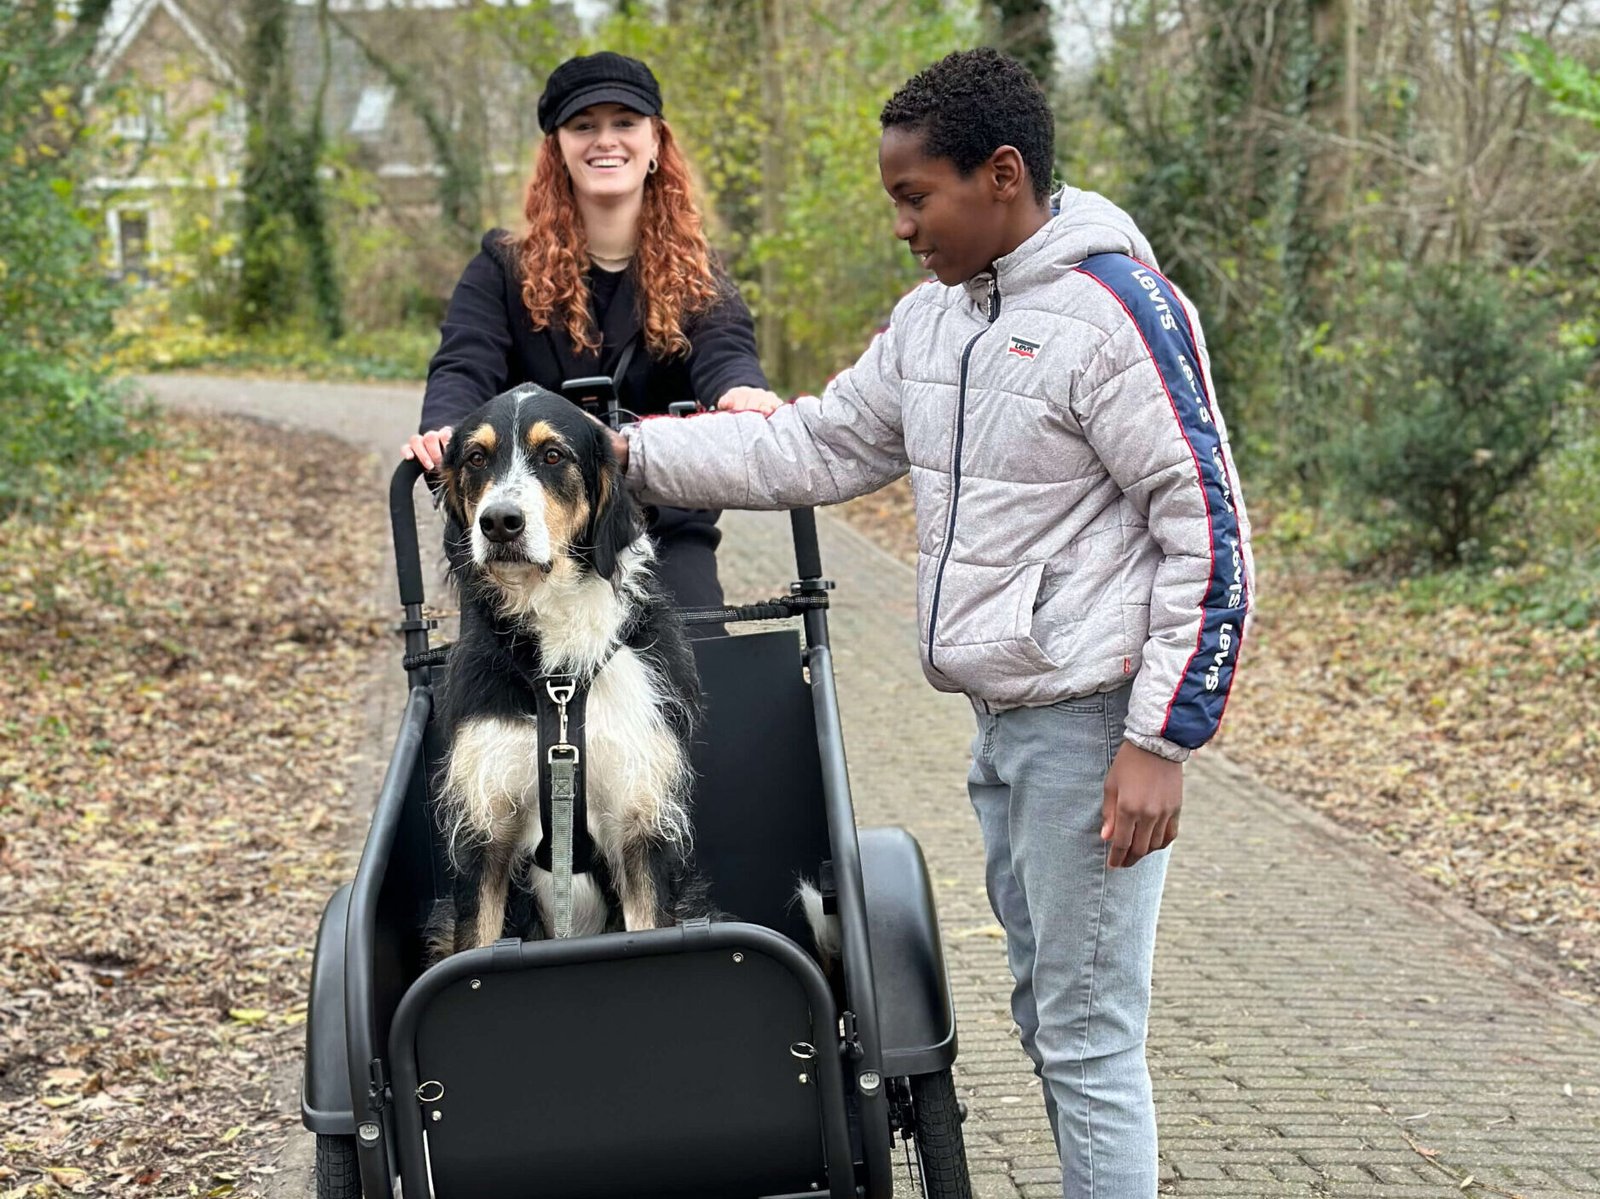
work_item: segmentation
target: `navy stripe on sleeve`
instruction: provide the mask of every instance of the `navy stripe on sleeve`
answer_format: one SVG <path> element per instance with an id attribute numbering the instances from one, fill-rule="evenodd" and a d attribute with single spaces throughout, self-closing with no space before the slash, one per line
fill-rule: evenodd
<path id="1" fill-rule="evenodd" d="M 1215 734 L 1226 704 L 1240 650 L 1248 598 L 1242 532 L 1234 504 L 1232 488 L 1194 335 L 1182 304 L 1170 283 L 1150 267 L 1122 254 L 1101 254 L 1085 260 L 1078 269 L 1095 280 L 1117 299 L 1134 323 L 1156 367 L 1177 424 L 1191 452 L 1206 511 L 1210 564 L 1195 645 L 1170 699 L 1161 736 L 1177 745 L 1197 749 Z"/>

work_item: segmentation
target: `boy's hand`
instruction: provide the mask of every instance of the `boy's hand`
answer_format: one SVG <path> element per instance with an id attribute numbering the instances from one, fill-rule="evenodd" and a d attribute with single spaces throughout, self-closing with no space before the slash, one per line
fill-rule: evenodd
<path id="1" fill-rule="evenodd" d="M 785 401 L 772 391 L 745 386 L 733 387 L 720 397 L 716 405 L 718 411 L 759 411 L 765 415 L 769 415 L 783 406 Z"/>
<path id="2" fill-rule="evenodd" d="M 617 463 L 619 471 L 625 473 L 628 467 L 629 453 L 629 441 L 619 433 L 608 428 L 613 453 Z"/>
<path id="3" fill-rule="evenodd" d="M 1117 753 L 1105 780 L 1101 839 L 1109 842 L 1107 865 L 1111 868 L 1130 866 L 1148 854 L 1164 848 L 1177 838 L 1183 795 L 1183 765 L 1160 757 L 1125 741 Z"/>

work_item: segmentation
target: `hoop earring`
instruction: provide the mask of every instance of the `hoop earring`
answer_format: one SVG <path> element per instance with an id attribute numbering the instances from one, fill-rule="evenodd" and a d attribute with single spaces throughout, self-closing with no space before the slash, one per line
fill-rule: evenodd
<path id="1" fill-rule="evenodd" d="M 647 168 L 647 173 L 652 175 L 658 172 L 659 166 L 659 162 L 657 158 L 652 157 Z"/>

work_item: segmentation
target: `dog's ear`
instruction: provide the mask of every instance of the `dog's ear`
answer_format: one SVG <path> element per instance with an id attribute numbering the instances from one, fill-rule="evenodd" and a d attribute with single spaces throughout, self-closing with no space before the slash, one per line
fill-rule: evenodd
<path id="1" fill-rule="evenodd" d="M 437 480 L 437 492 L 440 504 L 448 518 L 459 524 L 465 524 L 466 519 L 460 485 L 460 473 L 463 437 L 452 436 L 446 445 L 438 465 Z"/>
<path id="2" fill-rule="evenodd" d="M 463 437 L 451 437 L 440 459 L 435 485 L 437 501 L 443 515 L 445 556 L 452 576 L 459 582 L 471 563 L 470 527 L 467 522 L 463 495 L 460 484 L 460 473 Z"/>
<path id="3" fill-rule="evenodd" d="M 590 518 L 583 540 L 591 567 L 597 575 L 609 579 L 614 575 L 620 555 L 640 535 L 641 523 L 638 507 L 626 491 L 607 435 L 599 434 L 592 439 L 588 466 Z"/>

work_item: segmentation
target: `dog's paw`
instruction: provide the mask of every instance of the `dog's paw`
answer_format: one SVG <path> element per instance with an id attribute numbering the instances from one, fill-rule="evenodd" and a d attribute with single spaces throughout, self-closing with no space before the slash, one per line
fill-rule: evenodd
<path id="1" fill-rule="evenodd" d="M 423 930 L 423 964 L 425 969 L 437 964 L 454 952 L 456 937 L 456 912 L 454 902 L 449 899 L 441 899 L 436 901 Z"/>

